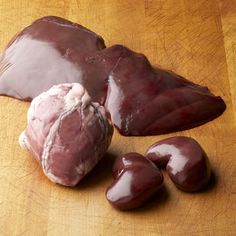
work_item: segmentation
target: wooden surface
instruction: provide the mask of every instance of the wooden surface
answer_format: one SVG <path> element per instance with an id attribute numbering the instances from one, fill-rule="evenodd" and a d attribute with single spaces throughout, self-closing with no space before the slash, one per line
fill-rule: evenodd
<path id="1" fill-rule="evenodd" d="M 20 149 L 17 138 L 26 125 L 26 112 L 29 104 L 8 98 L 0 97 L 0 235 L 6 236 L 17 235 L 114 235 L 119 236 L 136 235 L 235 235 L 236 227 L 236 112 L 236 0 L 153 0 L 117 1 L 100 0 L 96 1 L 62 0 L 58 1 L 40 0 L 0 0 L 0 44 L 1 50 L 16 32 L 39 17 L 47 15 L 58 15 L 80 23 L 103 36 L 108 46 L 117 43 L 126 45 L 132 49 L 146 54 L 152 63 L 173 70 L 191 80 L 202 85 L 208 86 L 214 93 L 223 97 L 227 105 L 227 110 L 221 117 L 200 127 L 182 132 L 144 138 L 138 137 L 129 138 L 121 137 L 116 131 L 108 154 L 77 188 L 66 188 L 53 184 L 47 179 L 34 159 L 26 152 Z M 115 156 L 132 151 L 143 153 L 150 144 L 165 137 L 177 135 L 186 135 L 196 138 L 208 154 L 215 174 L 215 179 L 208 190 L 202 193 L 194 194 L 188 194 L 177 190 L 165 175 L 165 188 L 156 200 L 145 207 L 131 212 L 120 212 L 113 209 L 105 199 L 104 193 L 112 178 L 111 173 L 111 165 Z"/>

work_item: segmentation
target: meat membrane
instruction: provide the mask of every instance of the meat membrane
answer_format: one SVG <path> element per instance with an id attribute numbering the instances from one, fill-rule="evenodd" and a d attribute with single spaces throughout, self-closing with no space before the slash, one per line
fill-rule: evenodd
<path id="1" fill-rule="evenodd" d="M 109 116 L 103 107 L 97 103 L 93 103 L 84 87 L 78 83 L 62 84 L 54 86 L 47 91 L 34 98 L 28 111 L 27 120 L 27 127 L 20 136 L 19 140 L 22 147 L 28 149 L 38 161 L 42 167 L 44 174 L 52 181 L 59 184 L 67 186 L 75 186 L 99 161 L 104 155 L 110 144 L 113 132 L 113 127 L 109 120 Z"/>

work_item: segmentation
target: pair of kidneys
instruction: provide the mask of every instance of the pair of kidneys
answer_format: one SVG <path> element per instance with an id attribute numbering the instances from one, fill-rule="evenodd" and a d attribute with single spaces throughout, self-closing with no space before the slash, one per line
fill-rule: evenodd
<path id="1" fill-rule="evenodd" d="M 206 154 L 199 144 L 192 138 L 181 136 L 168 138 L 155 143 L 146 151 L 145 157 L 138 153 L 127 153 L 116 160 L 113 167 L 113 172 L 114 182 L 107 188 L 106 196 L 109 202 L 115 207 L 122 210 L 137 208 L 145 203 L 159 191 L 163 184 L 164 179 L 160 169 L 165 168 L 169 176 L 176 186 L 180 189 L 187 192 L 195 192 L 200 190 L 205 187 L 209 180 L 211 174 L 209 162 Z"/>

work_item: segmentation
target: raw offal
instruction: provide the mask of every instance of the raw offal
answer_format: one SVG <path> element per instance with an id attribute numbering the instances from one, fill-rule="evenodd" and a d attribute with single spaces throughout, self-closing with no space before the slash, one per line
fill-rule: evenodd
<path id="1" fill-rule="evenodd" d="M 224 101 L 210 92 L 208 88 L 197 85 L 172 72 L 152 66 L 144 55 L 134 52 L 122 45 L 116 45 L 106 48 L 102 37 L 80 25 L 58 17 L 48 16 L 37 20 L 17 34 L 6 47 L 0 59 L 0 94 L 11 96 L 24 100 L 30 100 L 55 84 L 76 82 L 81 84 L 85 87 L 93 101 L 104 105 L 110 113 L 114 124 L 123 135 L 154 135 L 187 129 L 201 125 L 221 115 L 226 108 Z"/>
<path id="2" fill-rule="evenodd" d="M 21 146 L 29 150 L 41 165 L 45 175 L 52 181 L 59 184 L 67 186 L 75 186 L 99 161 L 104 155 L 110 144 L 113 132 L 113 128 L 109 121 L 106 113 L 104 107 L 96 103 L 91 102 L 91 99 L 82 85 L 74 83 L 75 84 L 63 84 L 54 86 L 47 91 L 34 98 L 28 111 L 27 122 L 27 127 L 21 135 L 19 139 Z"/>

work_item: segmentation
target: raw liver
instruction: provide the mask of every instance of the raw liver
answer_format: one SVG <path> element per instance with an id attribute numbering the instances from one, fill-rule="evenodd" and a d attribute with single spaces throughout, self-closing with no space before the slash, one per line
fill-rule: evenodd
<path id="1" fill-rule="evenodd" d="M 106 48 L 102 38 L 84 27 L 61 18 L 49 16 L 38 19 L 15 36 L 4 51 L 0 61 L 0 94 L 11 96 L 24 100 L 30 100 L 53 85 L 61 83 L 79 82 L 84 85 L 93 101 L 104 104 L 110 113 L 113 122 L 122 135 L 150 135 L 161 134 L 191 128 L 207 122 L 222 114 L 226 107 L 224 101 L 219 97 L 214 96 L 208 89 L 195 84 L 169 71 L 153 67 L 143 54 L 136 53 L 121 45 L 116 45 Z"/>

